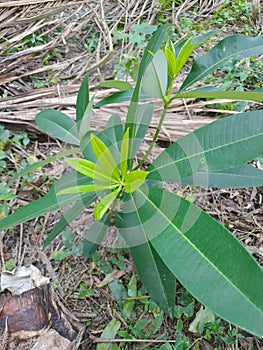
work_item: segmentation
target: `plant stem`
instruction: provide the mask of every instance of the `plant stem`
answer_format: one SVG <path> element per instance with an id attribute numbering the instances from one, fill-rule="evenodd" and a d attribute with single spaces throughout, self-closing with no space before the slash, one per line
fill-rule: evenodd
<path id="1" fill-rule="evenodd" d="M 134 169 L 135 170 L 141 167 L 151 152 L 156 142 L 160 132 L 169 104 L 170 103 L 165 103 L 160 119 L 155 133 L 150 145 L 147 151 L 144 156 Z"/>

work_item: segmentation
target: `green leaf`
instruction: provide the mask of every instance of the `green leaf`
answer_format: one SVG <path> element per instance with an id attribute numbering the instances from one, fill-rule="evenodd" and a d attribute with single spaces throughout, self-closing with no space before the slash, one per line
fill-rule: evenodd
<path id="1" fill-rule="evenodd" d="M 113 157 L 111 152 L 107 146 L 96 136 L 93 134 L 90 135 L 90 140 L 93 151 L 98 161 L 101 165 L 105 172 L 106 176 L 110 177 L 112 179 L 120 180 L 120 176 L 118 168 L 114 158 Z"/>
<path id="2" fill-rule="evenodd" d="M 145 72 L 142 82 L 142 88 L 145 93 L 152 97 L 165 99 L 164 98 L 166 94 L 167 86 L 167 77 L 168 73 L 167 69 L 167 60 L 165 54 L 162 50 L 158 50 L 155 54 L 152 60 L 149 64 Z"/>
<path id="3" fill-rule="evenodd" d="M 62 236 L 62 241 L 64 245 L 67 249 L 72 249 L 73 246 L 75 241 L 75 236 L 73 232 L 68 228 L 66 228 L 63 233 Z"/>
<path id="4" fill-rule="evenodd" d="M 106 125 L 104 132 L 105 136 L 106 136 L 111 140 L 112 144 L 117 145 L 118 150 L 120 150 L 121 146 L 121 142 L 123 137 L 124 131 L 124 129 L 123 124 L 119 115 L 117 114 L 113 114 L 109 119 Z"/>
<path id="5" fill-rule="evenodd" d="M 66 143 L 77 145 L 79 145 L 79 141 L 76 123 L 68 116 L 62 112 L 51 109 L 47 109 L 38 113 L 35 118 L 37 126 L 43 131 L 56 138 Z"/>
<path id="6" fill-rule="evenodd" d="M 221 31 L 217 29 L 218 30 L 212 30 L 202 35 L 197 36 L 193 38 L 193 44 L 197 45 L 195 46 L 197 47 L 199 46 L 206 41 L 211 37 L 217 33 Z M 174 49 L 175 54 L 177 57 L 181 49 L 187 41 L 189 39 L 185 39 L 181 41 L 178 44 L 174 45 L 173 49 Z"/>
<path id="7" fill-rule="evenodd" d="M 89 83 L 88 76 L 85 76 L 85 77 L 82 82 L 81 86 L 78 93 L 76 107 L 76 120 L 79 126 L 87 107 L 89 103 Z"/>
<path id="8" fill-rule="evenodd" d="M 36 162 L 24 168 L 11 177 L 8 183 L 9 186 L 19 178 L 29 173 L 33 172 L 37 169 L 52 162 L 65 157 L 74 153 L 76 153 L 80 152 L 80 148 L 73 148 L 58 153 L 53 156 L 48 157 L 42 161 Z"/>
<path id="9" fill-rule="evenodd" d="M 127 174 L 128 164 L 129 143 L 129 130 L 128 128 L 124 134 L 121 145 L 120 156 L 120 168 L 122 176 L 122 181 L 126 181 L 125 180 Z"/>
<path id="10" fill-rule="evenodd" d="M 92 97 L 85 110 L 83 116 L 81 120 L 78 124 L 79 134 L 79 139 L 82 140 L 82 139 L 86 133 L 90 130 L 90 119 L 92 114 L 94 101 L 94 97 Z"/>
<path id="11" fill-rule="evenodd" d="M 144 22 L 140 24 L 136 24 L 136 23 L 131 26 L 132 30 L 137 33 L 148 34 L 152 34 L 155 30 L 156 32 L 157 26 L 155 25 L 153 25 L 146 22 Z"/>
<path id="12" fill-rule="evenodd" d="M 102 82 L 98 84 L 98 86 L 103 87 L 110 88 L 114 88 L 119 90 L 124 91 L 132 89 L 132 85 L 129 83 L 125 81 L 117 80 L 109 80 Z"/>
<path id="13" fill-rule="evenodd" d="M 132 102 L 136 102 L 135 103 L 139 101 L 139 95 L 141 86 L 141 82 L 146 70 L 148 65 L 149 65 L 153 58 L 152 54 L 155 54 L 160 48 L 165 39 L 166 34 L 168 26 L 166 25 L 162 25 L 158 27 L 158 28 L 154 33 L 152 37 L 148 43 L 141 60 L 138 69 L 138 75 L 135 89 L 132 98 Z M 136 117 L 130 114 L 128 117 L 127 124 L 136 122 L 137 121 L 133 118 Z M 131 108 L 130 113 L 133 112 Z"/>
<path id="14" fill-rule="evenodd" d="M 187 135 L 171 145 L 157 157 L 148 169 L 149 173 L 147 178 L 151 180 L 158 180 L 175 182 L 179 182 L 183 179 L 197 172 L 218 172 L 239 166 L 251 161 L 263 154 L 263 115 L 261 110 L 256 110 L 251 112 L 242 113 L 217 120 Z"/>
<path id="15" fill-rule="evenodd" d="M 125 300 L 127 297 L 127 293 L 126 289 L 123 284 L 124 283 L 120 283 L 118 279 L 114 279 L 113 281 L 108 284 L 108 286 L 110 290 L 112 296 L 120 307 L 121 309 L 123 305 Z"/>
<path id="16" fill-rule="evenodd" d="M 125 176 L 124 189 L 126 193 L 131 193 L 138 189 L 145 181 L 146 178 L 148 174 L 148 172 L 141 170 L 134 170 L 127 174 L 126 178 Z"/>
<path id="17" fill-rule="evenodd" d="M 205 89 L 197 89 L 195 90 L 189 91 L 176 94 L 174 98 L 198 98 L 217 99 L 242 100 L 248 101 L 263 102 L 263 92 L 254 92 L 234 91 L 230 90 L 226 91 L 219 91 L 221 90 L 213 91 L 208 91 Z"/>
<path id="18" fill-rule="evenodd" d="M 57 251 L 53 251 L 51 254 L 51 259 L 54 259 L 56 261 L 60 261 L 66 258 L 70 255 L 70 251 L 67 249 L 61 249 Z"/>
<path id="19" fill-rule="evenodd" d="M 105 328 L 100 338 L 110 339 L 114 339 L 121 325 L 121 322 L 115 319 L 112 319 Z M 97 345 L 96 350 L 107 350 L 111 348 L 112 344 L 108 343 L 102 343 Z"/>
<path id="20" fill-rule="evenodd" d="M 45 214 L 57 210 L 66 205 L 71 204 L 76 201 L 81 199 L 90 198 L 91 194 L 73 195 L 67 195 L 61 196 L 58 200 L 57 193 L 66 186 L 70 186 L 79 182 L 80 184 L 87 182 L 87 178 L 78 178 L 76 172 L 71 172 L 66 175 L 62 176 L 60 180 L 53 186 L 46 196 L 40 198 L 20 208 L 5 218 L 0 221 L 0 231 L 27 221 L 28 221 Z"/>
<path id="21" fill-rule="evenodd" d="M 164 314 L 162 310 L 155 318 L 153 323 L 151 331 L 151 335 L 153 335 L 159 331 L 160 331 L 161 328 L 163 324 L 164 320 Z"/>
<path id="22" fill-rule="evenodd" d="M 91 184 L 90 184 L 79 186 L 72 187 L 66 188 L 58 192 L 57 195 L 68 194 L 74 194 L 79 193 L 92 192 L 103 191 L 109 189 L 114 189 L 119 186 L 118 184 L 104 183 L 93 183 Z"/>
<path id="23" fill-rule="evenodd" d="M 94 215 L 96 219 L 96 220 L 100 220 L 108 210 L 121 191 L 121 187 L 120 185 L 117 189 L 104 196 L 96 206 L 94 210 Z"/>
<path id="24" fill-rule="evenodd" d="M 92 194 L 81 200 L 76 201 L 76 203 L 68 210 L 64 213 L 62 217 L 53 227 L 51 231 L 45 241 L 43 247 L 44 250 L 48 245 L 50 243 L 67 227 L 69 223 L 73 221 L 74 218 L 84 210 L 84 208 L 95 200 L 97 196 L 96 194 Z"/>
<path id="25" fill-rule="evenodd" d="M 190 72 L 180 88 L 180 93 L 203 78 L 220 67 L 222 67 L 225 63 L 231 59 L 235 59 L 240 60 L 244 58 L 257 55 L 262 54 L 263 50 L 263 36 L 254 37 L 252 38 L 245 35 L 239 34 L 234 34 L 222 40 L 208 52 L 196 59 L 194 63 Z"/>
<path id="26" fill-rule="evenodd" d="M 241 328 L 258 336 L 263 336 L 263 270 L 235 237 L 224 227 L 206 213 L 188 201 L 172 193 L 152 187 L 144 186 L 132 194 L 132 200 L 126 201 L 126 206 L 123 221 L 130 231 L 130 235 L 134 234 L 135 243 L 139 240 L 137 230 L 143 231 L 145 236 L 168 269 L 173 273 L 184 287 L 198 300 L 219 316 Z M 132 212 L 135 206 L 138 212 Z"/>
<path id="27" fill-rule="evenodd" d="M 185 178 L 181 179 L 181 184 L 189 184 L 197 186 L 205 187 L 224 188 L 239 188 L 256 187 L 263 186 L 263 171 L 253 166 L 249 165 L 243 165 L 233 168 L 229 169 L 215 173 L 209 172 L 195 172 L 192 176 Z"/>
<path id="28" fill-rule="evenodd" d="M 129 106 L 128 112 L 125 125 L 125 130 L 130 127 L 130 136 L 129 157 L 127 157 L 131 160 L 129 163 L 129 169 L 133 168 L 132 167 L 132 159 L 134 159 L 134 146 L 135 134 L 137 126 L 138 110 L 138 104 L 140 97 L 142 80 L 147 67 L 153 59 L 152 54 L 155 54 L 159 49 L 165 38 L 167 30 L 167 25 L 163 25 L 158 27 L 158 28 L 154 33 L 147 46 L 145 50 L 142 58 L 139 65 L 138 70 L 137 81 L 131 98 L 131 102 Z"/>
<path id="29" fill-rule="evenodd" d="M 112 141 L 105 133 L 93 131 L 85 134 L 81 140 L 80 144 L 81 152 L 85 159 L 86 159 L 94 163 L 98 163 L 98 159 L 94 153 L 93 148 L 91 144 L 91 136 L 94 135 L 100 139 L 110 151 L 115 160 L 116 163 L 120 162 L 119 161 L 119 153 L 118 145 L 113 143 L 115 141 Z"/>
<path id="30" fill-rule="evenodd" d="M 165 50 L 165 54 L 167 59 L 168 69 L 168 76 L 171 78 L 169 79 L 174 79 L 174 78 L 176 75 L 176 58 L 174 52 L 168 46 Z"/>
<path id="31" fill-rule="evenodd" d="M 138 273 L 142 282 L 154 301 L 169 315 L 171 315 L 173 311 L 175 303 L 176 283 L 175 277 L 163 262 L 158 255 L 145 234 L 144 228 L 141 224 L 139 215 L 136 212 L 137 208 L 135 202 L 126 202 L 124 210 L 131 210 L 130 214 L 122 213 L 117 214 L 115 219 L 116 225 L 121 235 L 129 248 Z"/>
<path id="32" fill-rule="evenodd" d="M 109 183 L 110 183 L 112 179 L 111 174 L 109 175 L 106 173 L 102 167 L 88 160 L 79 158 L 67 158 L 69 159 L 65 159 L 65 160 L 72 168 L 91 179 L 98 181 Z"/>
<path id="33" fill-rule="evenodd" d="M 126 318 L 130 318 L 131 317 L 135 302 L 134 298 L 129 300 L 125 300 L 124 304 L 123 302 L 122 310 Z M 136 278 L 133 274 L 128 285 L 128 297 L 131 298 L 136 297 L 137 295 L 137 283 Z"/>
<path id="34" fill-rule="evenodd" d="M 134 156 L 136 155 L 141 145 L 145 138 L 145 136 L 151 122 L 153 114 L 154 114 L 154 104 L 152 103 L 145 103 L 138 106 L 137 125 L 135 130 L 134 151 Z"/>
<path id="35" fill-rule="evenodd" d="M 183 67 L 193 51 L 197 43 L 193 43 L 193 39 L 191 38 L 190 38 L 180 47 L 180 51 L 177 53 L 177 57 L 175 57 L 174 51 L 168 48 L 165 50 L 165 54 L 167 58 L 168 64 L 168 71 L 171 78 L 172 79 L 174 79 L 181 71 Z"/>
<path id="36" fill-rule="evenodd" d="M 110 222 L 110 215 L 109 213 L 105 215 L 104 215 L 102 219 L 99 221 L 94 221 L 90 227 L 86 232 L 84 241 L 83 246 L 83 252 L 82 254 L 84 259 L 88 259 L 99 247 L 104 237 Z"/>
<path id="37" fill-rule="evenodd" d="M 189 327 L 189 331 L 194 333 L 198 333 L 200 332 L 200 328 L 203 329 L 205 324 L 215 322 L 215 316 L 213 312 L 207 308 L 203 308 L 203 306 L 202 305 L 199 311 L 198 311 L 194 320 L 190 323 Z"/>
<path id="38" fill-rule="evenodd" d="M 130 90 L 123 91 L 115 93 L 107 97 L 106 97 L 95 104 L 94 108 L 97 108 L 105 105 L 112 104 L 121 103 L 130 101 L 133 95 L 134 91 L 134 89 L 130 89 Z M 150 97 L 145 93 L 145 92 L 141 91 L 139 94 L 139 100 L 146 99 Z"/>

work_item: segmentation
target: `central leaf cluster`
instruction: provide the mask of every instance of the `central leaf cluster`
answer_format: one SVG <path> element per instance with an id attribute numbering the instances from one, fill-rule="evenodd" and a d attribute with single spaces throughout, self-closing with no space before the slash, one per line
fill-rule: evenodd
<path id="1" fill-rule="evenodd" d="M 93 152 L 97 160 L 96 163 L 86 159 L 72 158 L 66 159 L 66 161 L 73 169 L 93 180 L 87 184 L 63 189 L 58 193 L 59 195 L 66 194 L 89 192 L 101 192 L 102 198 L 95 208 L 94 215 L 97 220 L 100 220 L 110 207 L 115 200 L 122 192 L 131 193 L 138 189 L 144 182 L 148 174 L 148 172 L 140 170 L 134 170 L 128 171 L 129 138 L 129 129 L 127 129 L 122 140 L 120 152 L 120 161 L 118 166 L 110 150 L 103 141 L 93 134 L 90 135 L 90 141 Z"/>

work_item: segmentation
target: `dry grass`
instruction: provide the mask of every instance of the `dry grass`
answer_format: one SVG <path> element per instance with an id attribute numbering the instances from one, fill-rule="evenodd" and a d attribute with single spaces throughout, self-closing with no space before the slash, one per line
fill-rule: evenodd
<path id="1" fill-rule="evenodd" d="M 57 108 L 75 118 L 76 97 L 80 81 L 88 72 L 92 83 L 113 76 L 113 61 L 115 57 L 122 57 L 123 53 L 131 52 L 135 47 L 126 41 L 118 42 L 118 47 L 113 43 L 112 32 L 118 27 L 123 27 L 125 33 L 130 33 L 132 24 L 138 23 L 142 20 L 153 24 L 160 9 L 160 5 L 157 0 L 135 1 L 72 1 L 31 0 L 27 1 L 6 1 L 0 3 L 0 93 L 2 97 L 0 101 L 0 121 L 23 128 L 32 129 L 32 123 L 37 112 L 44 108 Z M 174 140 L 186 133 L 210 121 L 209 118 L 198 117 L 204 106 L 204 102 L 178 100 L 172 105 L 160 139 Z M 198 0 L 186 1 L 175 11 L 175 4 L 171 4 L 171 11 L 167 10 L 167 20 L 176 25 L 178 16 L 182 11 L 186 11 L 194 5 L 198 5 Z M 112 111 L 113 107 L 107 108 L 102 108 L 94 113 L 101 128 Z M 218 6 L 220 1 L 200 1 L 200 16 Z M 97 43 L 97 49 L 88 53 L 83 44 L 90 39 L 91 35 L 96 35 Z M 47 85 L 39 89 L 33 89 L 34 79 Z M 113 106 L 115 111 L 122 113 L 123 106 Z M 98 99 L 106 95 L 104 91 L 99 91 L 96 95 Z M 57 83 L 51 83 L 55 79 L 60 79 Z M 156 116 L 158 118 L 158 108 L 158 104 Z M 153 128 L 157 125 L 154 121 Z M 176 109 L 176 117 L 173 115 Z"/>

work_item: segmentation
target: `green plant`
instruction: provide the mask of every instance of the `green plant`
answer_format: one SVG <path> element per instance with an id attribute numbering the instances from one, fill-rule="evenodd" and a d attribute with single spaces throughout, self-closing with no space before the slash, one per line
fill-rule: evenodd
<path id="1" fill-rule="evenodd" d="M 96 50 L 98 45 L 98 41 L 99 37 L 97 33 L 90 33 L 90 37 L 85 41 L 83 45 L 84 47 L 87 51 L 87 52 L 91 53 L 95 51 Z"/>
<path id="2" fill-rule="evenodd" d="M 99 246 L 113 220 L 118 231 L 120 247 L 129 248 L 140 278 L 156 303 L 169 315 L 173 316 L 177 278 L 194 297 L 222 318 L 258 336 L 263 336 L 263 271 L 253 258 L 231 233 L 204 211 L 182 197 L 163 189 L 163 182 L 173 182 L 205 187 L 236 188 L 263 186 L 263 174 L 261 170 L 246 163 L 263 156 L 263 118 L 262 109 L 222 118 L 185 136 L 165 149 L 149 166 L 145 163 L 158 137 L 167 109 L 175 98 L 209 98 L 263 101 L 263 93 L 225 90 L 209 86 L 193 88 L 196 84 L 231 58 L 242 58 L 263 54 L 263 36 L 252 38 L 242 35 L 232 35 L 222 40 L 208 52 L 195 60 L 179 91 L 173 93 L 173 83 L 196 46 L 208 38 L 211 34 L 184 41 L 175 46 L 167 37 L 167 26 L 161 26 L 156 30 L 146 48 L 138 69 L 137 80 L 134 89 L 128 84 L 116 81 L 116 88 L 126 86 L 127 90 L 114 94 L 97 103 L 95 107 L 102 105 L 131 100 L 124 126 L 119 116 L 115 114 L 109 119 L 103 133 L 90 130 L 90 120 L 95 100 L 89 96 L 88 77 L 84 79 L 77 97 L 76 122 L 61 112 L 54 110 L 44 110 L 35 117 L 40 128 L 61 140 L 78 146 L 20 171 L 10 182 L 27 172 L 56 159 L 80 152 L 83 158 L 66 158 L 66 162 L 74 169 L 56 182 L 47 195 L 13 213 L 0 221 L 0 229 L 2 230 L 74 203 L 55 225 L 45 241 L 44 248 L 87 206 L 95 202 L 94 214 L 95 220 L 86 233 L 82 253 L 85 259 L 90 257 Z M 135 158 L 150 124 L 154 109 L 152 103 L 138 104 L 142 98 L 153 97 L 163 99 L 163 110 L 156 132 L 145 156 L 137 163 Z M 115 324 L 117 333 L 119 326 Z"/>
<path id="3" fill-rule="evenodd" d="M 40 79 L 36 77 L 32 77 L 33 84 L 34 88 L 38 89 L 40 88 L 47 87 L 51 86 L 51 85 L 59 82 L 60 80 L 59 78 L 53 77 L 51 76 L 54 76 L 54 72 L 50 71 L 52 72 L 49 72 L 50 76 L 49 78 L 46 78 L 42 80 L 38 80 Z"/>
<path id="4" fill-rule="evenodd" d="M 8 202 L 16 197 L 16 196 L 13 191 L 13 190 L 4 184 L 0 184 L 0 218 L 7 216 L 9 212 Z"/>
<path id="5" fill-rule="evenodd" d="M 9 212 L 10 201 L 14 200 L 16 197 L 14 190 L 7 185 L 6 183 L 8 176 L 14 174 L 14 170 L 8 170 L 10 160 L 13 161 L 15 157 L 10 156 L 12 151 L 19 151 L 29 144 L 29 139 L 27 133 L 23 132 L 15 135 L 11 135 L 10 131 L 6 130 L 4 126 L 0 124 L 0 174 L 1 178 L 0 191 L 0 218 L 7 216 Z M 28 165 L 28 163 L 25 164 Z"/>
<path id="6" fill-rule="evenodd" d="M 118 73 L 117 72 L 118 79 L 130 74 L 131 77 L 135 77 L 138 68 L 140 52 L 145 48 L 147 44 L 147 40 L 150 34 L 152 34 L 158 27 L 145 22 L 140 24 L 132 24 L 130 33 L 124 33 L 118 30 L 113 31 L 113 37 L 115 40 L 115 42 L 122 42 L 122 45 L 131 45 L 132 47 L 131 53 L 124 53 L 115 63 L 115 69 Z"/>

